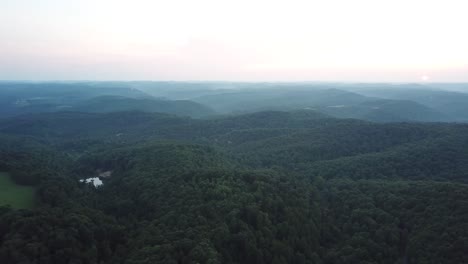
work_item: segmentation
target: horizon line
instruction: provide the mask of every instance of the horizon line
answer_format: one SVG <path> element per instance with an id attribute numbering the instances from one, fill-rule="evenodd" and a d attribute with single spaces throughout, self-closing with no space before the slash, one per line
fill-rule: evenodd
<path id="1" fill-rule="evenodd" d="M 468 81 L 419 81 L 421 82 L 413 81 L 354 81 L 313 80 L 297 80 L 299 81 L 291 80 L 221 80 L 189 80 L 191 79 L 183 80 L 161 79 L 127 79 L 123 80 L 115 79 L 43 79 L 0 79 L 0 82 L 19 82 L 42 83 L 46 83 L 73 82 L 77 83 L 82 82 L 170 82 L 203 83 L 294 83 L 298 84 L 303 83 L 324 83 L 347 84 L 361 84 L 359 83 L 368 84 L 417 84 L 421 85 L 432 84 L 468 84 Z"/>

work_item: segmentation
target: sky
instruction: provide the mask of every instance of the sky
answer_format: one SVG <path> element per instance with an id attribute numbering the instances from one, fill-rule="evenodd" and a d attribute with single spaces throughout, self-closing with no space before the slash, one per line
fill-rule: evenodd
<path id="1" fill-rule="evenodd" d="M 217 80 L 240 81 L 352 81 L 375 82 L 468 82 L 468 1 L 464 0 L 89 0 L 0 0 L 0 80 Z"/>

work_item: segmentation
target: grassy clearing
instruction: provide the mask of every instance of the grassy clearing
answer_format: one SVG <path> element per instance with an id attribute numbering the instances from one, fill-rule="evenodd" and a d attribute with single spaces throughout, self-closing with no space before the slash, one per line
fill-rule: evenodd
<path id="1" fill-rule="evenodd" d="M 23 209 L 30 208 L 34 207 L 34 200 L 35 188 L 28 186 L 22 186 L 17 184 L 13 182 L 9 174 L 4 172 L 0 172 L 0 205 L 9 205 L 13 208 Z"/>

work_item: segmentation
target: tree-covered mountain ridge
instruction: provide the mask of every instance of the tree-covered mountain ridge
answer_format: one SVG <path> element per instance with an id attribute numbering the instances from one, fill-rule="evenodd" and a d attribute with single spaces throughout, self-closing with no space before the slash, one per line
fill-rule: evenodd
<path id="1" fill-rule="evenodd" d="M 464 247 L 468 242 L 468 181 L 468 125 L 452 123 L 376 123 L 354 119 L 337 119 L 309 109 L 296 111 L 268 111 L 199 119 L 159 113 L 131 112 L 96 113 L 63 112 L 24 115 L 0 121 L 0 170 L 9 172 L 17 183 L 36 187 L 36 206 L 30 210 L 0 209 L 0 260 L 4 263 L 334 263 L 463 263 L 467 261 Z M 104 185 L 97 187 L 78 180 L 97 176 L 104 171 L 111 171 L 111 177 L 100 177 Z"/>
<path id="2" fill-rule="evenodd" d="M 468 100 L 468 93 L 441 90 L 434 87 L 415 84 L 398 85 L 384 84 L 344 84 L 336 83 L 308 84 L 288 83 L 284 84 L 268 83 L 242 83 L 140 82 L 15 82 L 0 82 L 0 118 L 32 113 L 69 111 L 92 112 L 98 113 L 128 111 L 162 112 L 176 115 L 203 118 L 228 114 L 240 114 L 274 110 L 285 111 L 311 109 L 339 118 L 353 118 L 377 122 L 464 122 L 468 120 L 465 113 Z"/>

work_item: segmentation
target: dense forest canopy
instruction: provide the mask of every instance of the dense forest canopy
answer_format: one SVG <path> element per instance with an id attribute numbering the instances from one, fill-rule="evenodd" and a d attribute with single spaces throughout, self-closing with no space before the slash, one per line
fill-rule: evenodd
<path id="1" fill-rule="evenodd" d="M 436 87 L 394 87 L 390 85 L 314 84 L 285 84 L 137 82 L 77 83 L 5 83 L 0 83 L 0 176 L 8 175 L 10 182 L 0 181 L 0 188 L 29 188 L 34 194 L 34 202 L 28 206 L 16 206 L 3 198 L 16 199 L 12 194 L 0 193 L 0 263 L 44 264 L 48 263 L 85 264 L 117 263 L 128 264 L 161 263 L 390 263 L 468 263 L 468 125 L 463 111 L 464 93 L 440 90 Z M 413 95 L 440 93 L 433 100 Z M 96 186 L 84 180 L 98 178 L 102 185 Z M 446 103 L 452 96 L 457 99 Z"/>

